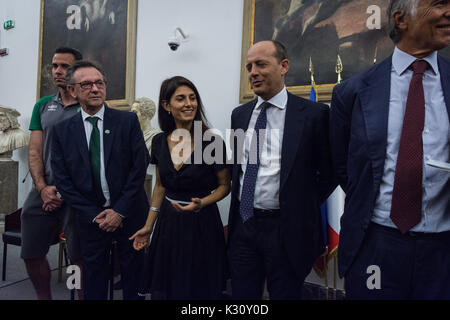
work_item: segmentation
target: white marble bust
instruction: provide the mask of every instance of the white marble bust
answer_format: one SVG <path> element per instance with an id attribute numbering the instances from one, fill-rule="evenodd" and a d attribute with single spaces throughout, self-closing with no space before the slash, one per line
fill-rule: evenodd
<path id="1" fill-rule="evenodd" d="M 24 131 L 20 129 L 19 123 L 17 119 L 21 114 L 16 110 L 8 107 L 0 106 L 0 154 L 8 152 L 29 145 L 29 136 Z"/>
<path id="2" fill-rule="evenodd" d="M 150 122 L 154 115 L 156 111 L 156 107 L 154 102 L 151 99 L 144 97 L 135 100 L 131 107 L 131 111 L 137 114 L 144 137 L 147 149 L 151 152 L 151 145 L 153 137 L 161 131 L 152 127 Z"/>

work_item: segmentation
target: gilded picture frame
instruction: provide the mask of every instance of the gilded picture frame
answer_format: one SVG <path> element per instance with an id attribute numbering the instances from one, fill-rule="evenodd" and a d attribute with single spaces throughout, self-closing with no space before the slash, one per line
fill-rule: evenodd
<path id="1" fill-rule="evenodd" d="M 244 103 L 255 97 L 249 85 L 248 76 L 245 66 L 247 51 L 253 43 L 262 40 L 277 40 L 283 43 L 287 50 L 290 63 L 290 68 L 286 78 L 286 86 L 290 92 L 308 99 L 311 89 L 310 64 L 312 67 L 319 101 L 330 101 L 332 90 L 338 81 L 339 76 L 345 79 L 363 70 L 384 59 L 392 53 L 393 45 L 385 30 L 387 22 L 386 13 L 388 0 L 244 0 L 243 34 L 242 45 L 240 90 L 240 102 Z M 342 71 L 338 76 L 336 67 L 338 66 L 338 54 L 341 61 Z"/>
<path id="2" fill-rule="evenodd" d="M 56 93 L 57 89 L 53 84 L 51 72 L 53 52 L 57 47 L 70 47 L 75 48 L 83 54 L 83 59 L 95 62 L 104 70 L 108 84 L 107 89 L 107 102 L 110 106 L 122 109 L 129 109 L 135 98 L 136 50 L 136 42 L 137 0 L 41 0 L 41 12 L 37 92 L 37 98 Z"/>

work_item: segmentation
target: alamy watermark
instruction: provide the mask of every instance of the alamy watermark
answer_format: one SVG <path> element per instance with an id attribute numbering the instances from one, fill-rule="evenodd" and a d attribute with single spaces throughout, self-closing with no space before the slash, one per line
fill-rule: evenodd
<path id="1" fill-rule="evenodd" d="M 77 289 L 81 289 L 81 270 L 79 266 L 75 265 L 71 265 L 67 267 L 66 272 L 66 273 L 71 275 L 66 279 L 66 285 L 69 290 Z"/>
<path id="2" fill-rule="evenodd" d="M 280 162 L 281 158 L 281 143 L 282 145 L 281 132 L 279 129 L 262 129 L 257 132 L 253 129 L 249 129 L 245 131 L 242 129 L 228 129 L 223 133 L 217 129 L 208 129 L 202 132 L 202 121 L 194 121 L 194 127 L 192 136 L 188 130 L 184 129 L 177 129 L 172 132 L 171 139 L 175 144 L 171 151 L 172 162 L 177 165 L 184 163 L 189 164 L 199 164 L 203 163 L 210 164 L 241 164 L 245 163 L 252 164 L 259 164 L 263 166 L 273 165 Z M 225 140 L 229 142 L 229 145 L 224 144 Z M 207 145 L 203 148 L 204 143 Z"/>
<path id="3" fill-rule="evenodd" d="M 366 13 L 371 15 L 366 19 L 366 25 L 369 30 L 380 29 L 381 29 L 381 8 L 377 5 L 371 5 L 367 8 Z"/>
<path id="4" fill-rule="evenodd" d="M 381 270 L 379 266 L 377 265 L 369 265 L 365 273 L 370 274 L 366 282 L 366 285 L 369 290 L 373 290 L 377 289 L 377 290 L 381 289 Z"/>

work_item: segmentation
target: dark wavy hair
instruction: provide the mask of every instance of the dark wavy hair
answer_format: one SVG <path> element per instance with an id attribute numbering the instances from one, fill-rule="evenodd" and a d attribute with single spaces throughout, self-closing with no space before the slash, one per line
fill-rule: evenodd
<path id="1" fill-rule="evenodd" d="M 206 131 L 209 127 L 209 125 L 205 115 L 202 101 L 198 91 L 194 84 L 189 80 L 181 76 L 174 76 L 174 77 L 167 79 L 162 82 L 160 92 L 158 106 L 158 119 L 159 125 L 162 131 L 166 133 L 170 133 L 176 129 L 175 121 L 172 115 L 167 112 L 164 108 L 164 103 L 170 103 L 170 100 L 174 94 L 177 89 L 182 86 L 186 86 L 193 90 L 197 100 L 198 105 L 197 110 L 194 121 L 202 121 L 202 132 Z M 195 126 L 192 126 L 191 133 L 193 132 Z"/>

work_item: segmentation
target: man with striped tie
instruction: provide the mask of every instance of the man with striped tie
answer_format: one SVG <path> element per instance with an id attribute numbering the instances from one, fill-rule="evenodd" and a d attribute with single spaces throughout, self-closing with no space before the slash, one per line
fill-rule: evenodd
<path id="1" fill-rule="evenodd" d="M 300 299 L 303 282 L 310 271 L 315 260 L 323 251 L 320 206 L 334 189 L 328 139 L 328 106 L 294 96 L 287 91 L 284 83 L 289 64 L 285 47 L 278 41 L 261 41 L 253 45 L 248 52 L 246 67 L 251 85 L 258 98 L 237 108 L 232 113 L 231 126 L 234 131 L 232 146 L 234 152 L 232 174 L 232 194 L 229 218 L 229 254 L 231 269 L 233 299 L 261 299 L 265 280 L 270 299 Z M 245 132 L 245 139 L 238 139 L 239 132 Z"/>

